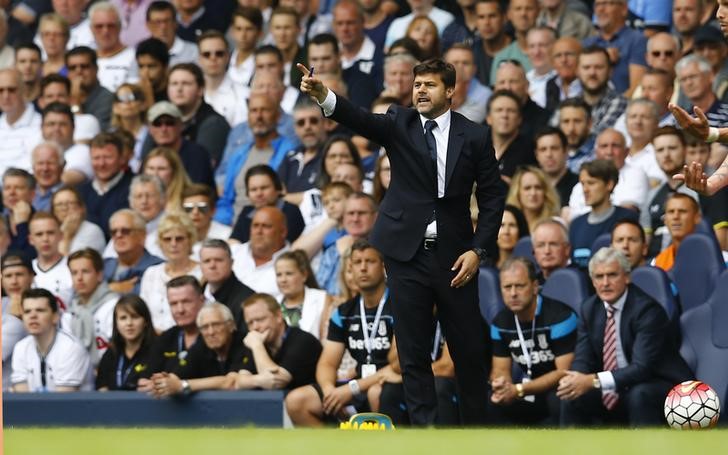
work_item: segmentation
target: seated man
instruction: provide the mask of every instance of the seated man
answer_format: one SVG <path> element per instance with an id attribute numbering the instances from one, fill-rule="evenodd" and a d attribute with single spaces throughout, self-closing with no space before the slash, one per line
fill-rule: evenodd
<path id="1" fill-rule="evenodd" d="M 638 267 L 645 265 L 645 261 L 647 253 L 647 245 L 645 233 L 641 225 L 637 222 L 631 219 L 624 219 L 616 222 L 611 232 L 611 247 L 622 252 L 629 262 L 632 270 Z"/>
<path id="2" fill-rule="evenodd" d="M 388 363 L 388 353 L 391 347 L 394 322 L 388 290 L 385 283 L 384 263 L 381 254 L 365 240 L 358 240 L 352 247 L 350 262 L 354 280 L 361 291 L 360 297 L 356 297 L 334 309 L 329 323 L 328 338 L 324 343 L 322 354 L 316 369 L 316 383 L 295 389 L 287 395 L 285 404 L 292 421 L 296 426 L 321 426 L 327 418 L 337 418 L 368 408 L 367 394 L 370 388 L 379 384 L 392 370 Z M 345 384 L 337 385 L 337 370 L 347 349 L 357 363 L 356 377 Z"/>
<path id="3" fill-rule="evenodd" d="M 205 284 L 204 293 L 207 298 L 224 304 L 231 310 L 238 331 L 245 336 L 248 330 L 242 314 L 241 303 L 256 292 L 241 282 L 233 272 L 233 260 L 230 246 L 222 239 L 205 239 L 200 249 L 200 266 Z"/>
<path id="4" fill-rule="evenodd" d="M 288 327 L 283 317 L 280 304 L 271 296 L 266 294 L 254 294 L 242 304 L 245 321 L 249 331 L 244 339 L 243 356 L 243 364 L 237 375 L 235 389 L 292 389 L 315 383 L 316 366 L 322 349 L 318 340 L 312 335 L 296 327 Z"/>
<path id="5" fill-rule="evenodd" d="M 28 171 L 17 168 L 7 168 L 2 175 L 2 217 L 0 221 L 8 227 L 9 241 L 8 249 L 22 252 L 33 259 L 38 254 L 29 241 L 29 221 L 33 212 L 32 203 L 34 196 L 36 180 Z"/>
<path id="6" fill-rule="evenodd" d="M 627 259 L 622 253 L 612 248 L 601 248 L 589 261 L 589 271 L 597 294 L 582 304 L 574 359 L 571 370 L 560 380 L 557 395 L 562 399 L 561 426 L 588 425 L 598 423 L 625 424 L 630 426 L 663 425 L 663 405 L 666 394 L 674 385 L 693 377 L 678 351 L 677 336 L 662 306 L 629 281 L 631 268 Z"/>
<path id="7" fill-rule="evenodd" d="M 546 219 L 537 223 L 531 235 L 534 257 L 540 270 L 540 275 L 539 280 L 542 284 L 554 271 L 568 266 L 570 260 L 571 248 L 569 241 L 569 234 L 568 230 L 563 223 L 554 219 Z"/>
<path id="8" fill-rule="evenodd" d="M 501 290 L 506 308 L 499 312 L 491 326 L 491 335 L 493 354 L 491 377 L 493 412 L 498 416 L 497 423 L 531 424 L 542 423 L 555 426 L 559 421 L 560 402 L 556 396 L 556 387 L 573 360 L 576 341 L 577 315 L 564 303 L 541 297 L 535 267 L 527 258 L 515 257 L 507 260 L 500 269 Z M 512 365 L 515 360 L 523 375 L 521 382 L 513 384 Z"/>
<path id="9" fill-rule="evenodd" d="M 38 251 L 38 256 L 32 262 L 35 273 L 34 287 L 47 289 L 56 296 L 62 308 L 66 308 L 70 302 L 73 294 L 71 274 L 68 269 L 66 258 L 59 250 L 59 244 L 62 239 L 61 222 L 53 215 L 46 212 L 37 212 L 30 218 L 29 229 L 29 242 Z"/>
<path id="10" fill-rule="evenodd" d="M 697 201 L 691 196 L 681 193 L 671 193 L 667 198 L 665 204 L 665 212 L 664 221 L 672 241 L 670 245 L 659 253 L 650 264 L 669 272 L 673 267 L 676 256 L 681 243 L 686 237 L 694 232 L 696 227 L 700 223 L 701 217 L 700 208 Z"/>
<path id="11" fill-rule="evenodd" d="M 202 184 L 193 184 L 185 186 L 182 196 L 182 208 L 189 216 L 194 225 L 197 232 L 197 241 L 193 246 L 193 256 L 198 257 L 202 243 L 207 239 L 218 239 L 227 240 L 230 236 L 232 229 L 228 226 L 213 220 L 215 212 L 215 203 L 217 196 L 215 191 L 212 187 Z"/>
<path id="12" fill-rule="evenodd" d="M 17 343 L 13 351 L 12 364 L 12 392 L 66 392 L 77 391 L 85 384 L 89 374 L 89 354 L 72 335 L 57 328 L 61 316 L 55 296 L 45 289 L 29 289 L 23 293 L 21 302 L 24 326 L 29 335 Z"/>

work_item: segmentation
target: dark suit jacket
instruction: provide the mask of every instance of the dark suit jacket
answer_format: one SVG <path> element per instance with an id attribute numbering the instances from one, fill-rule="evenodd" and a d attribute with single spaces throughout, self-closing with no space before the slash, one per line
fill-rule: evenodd
<path id="1" fill-rule="evenodd" d="M 619 335 L 628 366 L 614 370 L 613 375 L 619 392 L 637 384 L 661 380 L 675 384 L 691 378 L 692 374 L 684 360 L 680 356 L 677 342 L 678 338 L 663 309 L 657 302 L 634 285 L 630 283 L 622 315 Z M 596 294 L 584 302 L 581 309 L 581 316 L 578 329 L 578 337 L 572 369 L 585 373 L 592 373 L 603 371 L 602 354 L 606 314 L 603 303 Z"/>
<path id="2" fill-rule="evenodd" d="M 501 221 L 506 189 L 500 178 L 488 128 L 470 121 L 460 114 L 452 111 L 446 165 L 445 193 L 443 198 L 438 198 L 436 172 L 429 154 L 419 113 L 414 109 L 392 106 L 386 114 L 373 114 L 358 108 L 342 97 L 337 97 L 336 108 L 331 118 L 347 126 L 359 134 L 383 146 L 389 155 L 392 171 L 391 184 L 382 203 L 370 240 L 384 254 L 398 261 L 408 261 L 413 258 L 422 242 L 427 224 L 434 210 L 436 214 L 438 238 L 437 254 L 439 262 L 451 265 L 460 254 L 474 247 L 483 248 L 493 257 L 497 251 L 496 240 Z M 477 196 L 479 211 L 477 226 L 474 234 L 470 214 L 470 198 L 474 183 L 477 183 Z"/>

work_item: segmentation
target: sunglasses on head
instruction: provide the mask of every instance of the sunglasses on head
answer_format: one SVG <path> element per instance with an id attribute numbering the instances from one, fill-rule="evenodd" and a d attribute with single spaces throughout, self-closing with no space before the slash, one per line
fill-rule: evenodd
<path id="1" fill-rule="evenodd" d="M 115 101 L 117 102 L 121 102 L 123 103 L 136 101 L 137 99 L 134 93 L 133 92 L 129 92 L 125 93 L 115 94 Z"/>
<path id="2" fill-rule="evenodd" d="M 182 203 L 183 210 L 187 213 L 191 213 L 196 209 L 203 214 L 207 214 L 209 212 L 210 208 L 209 204 L 205 202 L 199 202 L 195 203 Z"/>

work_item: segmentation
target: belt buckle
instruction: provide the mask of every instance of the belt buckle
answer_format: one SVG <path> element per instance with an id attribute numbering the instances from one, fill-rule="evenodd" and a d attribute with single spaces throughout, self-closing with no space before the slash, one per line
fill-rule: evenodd
<path id="1" fill-rule="evenodd" d="M 425 250 L 433 250 L 436 248 L 437 244 L 437 239 L 427 238 L 425 240 L 424 238 L 423 246 Z"/>

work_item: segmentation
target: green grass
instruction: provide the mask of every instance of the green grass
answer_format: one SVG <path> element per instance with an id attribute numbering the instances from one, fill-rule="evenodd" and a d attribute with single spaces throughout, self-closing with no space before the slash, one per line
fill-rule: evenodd
<path id="1" fill-rule="evenodd" d="M 726 453 L 728 445 L 728 431 L 719 430 L 682 432 L 665 429 L 641 430 L 528 430 L 524 429 L 490 430 L 417 430 L 405 429 L 392 432 L 378 432 L 326 430 L 282 430 L 249 428 L 231 429 L 88 429 L 69 428 L 49 429 L 9 429 L 5 428 L 5 454 L 12 455 L 80 455 L 153 454 L 195 455 L 280 454 L 288 455 L 311 454 L 323 455 L 436 454 L 449 455 L 482 454 L 504 455 L 511 454 L 543 455 L 602 454 L 616 455 L 629 454 L 678 454 L 682 455 Z"/>

